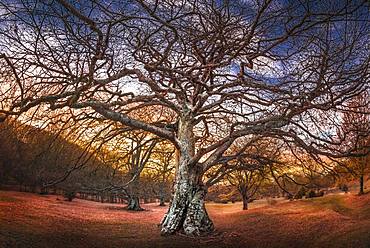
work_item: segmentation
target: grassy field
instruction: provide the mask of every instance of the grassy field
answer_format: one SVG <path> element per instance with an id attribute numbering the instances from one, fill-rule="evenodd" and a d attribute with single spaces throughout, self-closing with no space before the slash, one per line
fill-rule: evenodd
<path id="1" fill-rule="evenodd" d="M 351 194 L 330 195 L 320 198 L 303 200 L 291 202 L 281 201 L 272 206 L 268 206 L 262 201 L 251 204 L 251 209 L 243 212 L 239 203 L 233 204 L 208 204 L 207 207 L 217 229 L 213 235 L 199 238 L 191 238 L 180 235 L 165 237 L 160 237 L 158 225 L 167 208 L 150 204 L 144 205 L 146 212 L 131 212 L 124 210 L 122 205 L 100 203 L 81 200 L 76 200 L 69 202 L 58 200 L 56 196 L 42 196 L 26 193 L 6 191 L 0 191 L 0 247 L 123 247 L 222 247 L 333 247 L 337 248 L 342 247 L 366 248 L 370 247 L 370 194 L 359 196 Z"/>

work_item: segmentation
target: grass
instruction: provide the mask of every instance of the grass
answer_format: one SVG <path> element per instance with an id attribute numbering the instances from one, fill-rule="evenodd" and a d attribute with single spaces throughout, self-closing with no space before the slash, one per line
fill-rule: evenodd
<path id="1" fill-rule="evenodd" d="M 322 209 L 329 209 L 343 215 L 350 215 L 353 210 L 349 207 L 347 205 L 345 201 L 345 197 L 341 195 L 330 195 L 328 196 L 309 199 L 305 199 L 304 201 L 310 204 L 318 211 Z"/>
<path id="2" fill-rule="evenodd" d="M 14 197 L 1 195 L 0 195 L 0 202 L 16 202 L 20 200 L 15 198 Z"/>
<path id="3" fill-rule="evenodd" d="M 72 202 L 57 200 L 56 196 L 41 196 L 25 193 L 0 191 L 0 247 L 126 247 L 236 247 L 347 247 L 366 248 L 370 247 L 370 194 L 362 196 L 349 195 L 331 195 L 319 198 L 291 202 L 281 201 L 273 206 L 268 206 L 265 201 L 259 201 L 250 204 L 250 210 L 242 211 L 240 203 L 231 204 L 208 204 L 207 209 L 216 227 L 216 232 L 210 236 L 198 238 L 192 238 L 179 235 L 164 237 L 160 236 L 158 225 L 168 207 L 160 207 L 155 204 L 147 204 L 143 206 L 148 211 L 138 212 L 119 210 L 123 206 L 111 204 L 104 204 L 76 199 Z"/>
<path id="4" fill-rule="evenodd" d="M 368 192 L 367 194 L 361 195 L 352 194 L 350 195 L 329 195 L 325 197 L 316 198 L 303 200 L 305 202 L 310 205 L 317 210 L 325 209 L 329 209 L 342 215 L 349 216 L 353 218 L 359 218 L 370 219 L 370 200 L 369 202 L 370 195 Z"/>

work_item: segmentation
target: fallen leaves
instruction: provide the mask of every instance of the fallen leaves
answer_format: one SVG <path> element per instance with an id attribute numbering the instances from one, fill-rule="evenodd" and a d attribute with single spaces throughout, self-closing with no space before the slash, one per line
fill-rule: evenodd
<path id="1" fill-rule="evenodd" d="M 329 196 L 320 199 L 289 202 L 281 202 L 273 207 L 257 203 L 258 209 L 251 206 L 251 210 L 241 211 L 238 204 L 209 204 L 207 208 L 211 217 L 215 221 L 216 232 L 210 236 L 198 238 L 191 238 L 178 235 L 167 237 L 160 237 L 158 225 L 168 207 L 160 207 L 155 204 L 143 204 L 146 211 L 140 212 L 125 211 L 123 205 L 102 203 L 82 200 L 77 199 L 71 202 L 57 200 L 57 196 L 42 196 L 20 192 L 0 191 L 0 245 L 27 247 L 33 245 L 37 247 L 181 247 L 237 247 L 241 246 L 260 247 L 341 247 L 341 244 L 350 246 L 355 243 L 356 247 L 367 247 L 370 241 L 366 234 L 370 227 L 370 195 L 358 197 L 353 195 Z"/>

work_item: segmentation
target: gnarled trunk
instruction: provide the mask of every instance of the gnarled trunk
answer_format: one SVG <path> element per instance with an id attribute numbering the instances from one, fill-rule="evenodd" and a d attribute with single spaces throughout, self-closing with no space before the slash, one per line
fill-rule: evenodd
<path id="1" fill-rule="evenodd" d="M 214 226 L 207 213 L 205 206 L 205 198 L 207 191 L 201 184 L 196 184 L 189 178 L 191 180 L 183 180 L 182 182 L 176 183 L 175 193 L 171 204 L 167 213 L 163 219 L 161 224 L 162 226 L 161 233 L 164 235 L 176 233 L 178 231 L 184 231 L 188 235 L 192 235 L 197 236 L 208 233 L 214 230 Z"/>
<path id="2" fill-rule="evenodd" d="M 129 210 L 136 211 L 140 211 L 145 210 L 140 206 L 140 202 L 138 194 L 139 186 L 139 179 L 137 179 L 130 185 L 127 191 L 128 197 L 128 202 L 127 209 Z"/>
<path id="3" fill-rule="evenodd" d="M 178 161 L 177 165 L 173 199 L 167 213 L 164 217 L 161 224 L 161 234 L 164 235 L 173 234 L 179 231 L 183 231 L 188 235 L 198 236 L 213 231 L 214 226 L 207 213 L 205 206 L 205 198 L 207 191 L 202 182 L 202 169 L 196 165 L 189 165 L 190 160 L 194 156 L 195 148 L 193 128 L 191 118 L 190 120 L 185 117 L 180 119 L 178 133 L 179 146 Z"/>
<path id="4" fill-rule="evenodd" d="M 127 208 L 128 210 L 137 211 L 142 211 L 145 209 L 141 208 L 140 204 L 139 197 L 135 196 L 130 196 L 128 200 L 128 204 Z"/>

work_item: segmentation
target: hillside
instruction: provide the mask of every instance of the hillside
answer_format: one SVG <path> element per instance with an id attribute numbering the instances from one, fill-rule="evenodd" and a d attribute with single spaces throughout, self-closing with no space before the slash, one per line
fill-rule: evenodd
<path id="1" fill-rule="evenodd" d="M 0 122 L 0 185 L 12 185 L 16 188 L 21 188 L 26 191 L 40 191 L 44 185 L 52 184 L 58 182 L 57 188 L 70 188 L 79 189 L 82 185 L 87 186 L 96 186 L 105 185 L 104 176 L 110 173 L 112 169 L 107 166 L 97 157 L 94 148 L 77 136 L 75 138 L 72 133 L 52 131 L 48 129 L 43 130 L 20 122 L 14 119 L 11 119 L 4 122 Z"/>

